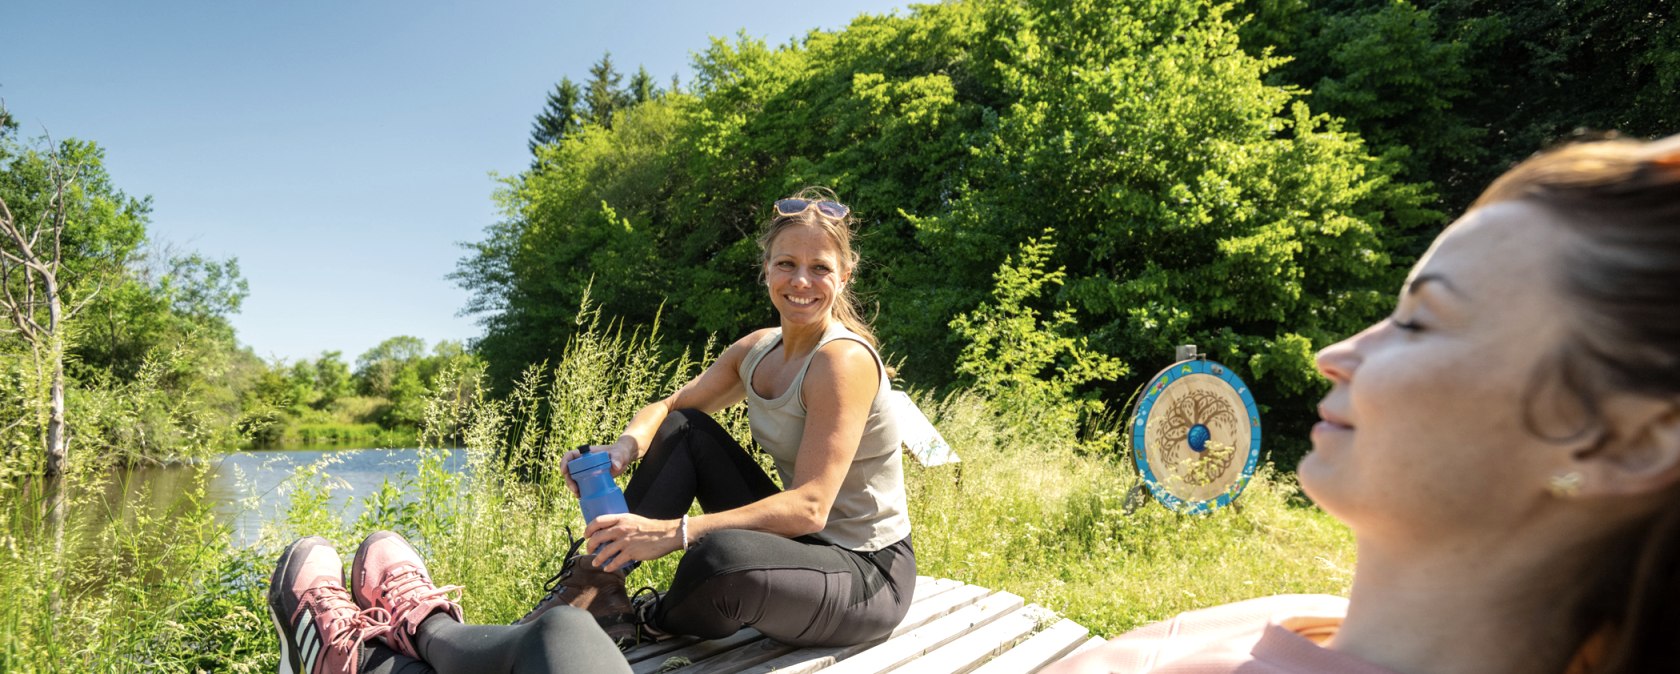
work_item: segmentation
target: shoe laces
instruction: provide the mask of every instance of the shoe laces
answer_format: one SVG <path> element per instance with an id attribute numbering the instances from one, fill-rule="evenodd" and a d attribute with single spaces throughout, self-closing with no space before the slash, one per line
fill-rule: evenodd
<path id="1" fill-rule="evenodd" d="M 386 634 L 392 629 L 390 613 L 381 608 L 358 609 L 344 588 L 335 584 L 326 584 L 305 591 L 300 598 L 304 604 L 312 605 L 315 610 L 317 623 L 330 648 L 342 654 L 348 655 L 352 674 L 356 671 L 355 649 L 368 640 Z"/>
<path id="2" fill-rule="evenodd" d="M 652 624 L 654 608 L 664 595 L 650 586 L 643 586 L 631 596 L 631 602 L 633 619 L 640 630 L 653 640 L 661 639 L 669 635 Z"/>
<path id="3" fill-rule="evenodd" d="M 424 616 L 414 616 L 411 620 L 408 615 L 419 607 L 436 600 L 458 605 L 458 600 L 448 597 L 452 593 L 459 593 L 464 587 L 456 585 L 437 587 L 413 564 L 404 563 L 393 566 L 380 589 L 392 606 L 390 622 L 410 621 L 409 631 L 414 633 Z"/>
<path id="4" fill-rule="evenodd" d="M 568 550 L 560 569 L 544 583 L 545 594 L 544 601 L 552 597 L 559 589 L 566 578 L 570 576 L 580 558 L 579 551 L 587 539 L 573 537 L 571 528 L 567 527 L 567 536 L 570 541 Z"/>
<path id="5" fill-rule="evenodd" d="M 578 552 L 587 539 L 575 537 L 571 528 L 568 525 L 565 529 L 569 544 L 568 550 L 563 558 L 563 562 L 559 570 L 543 583 L 545 593 L 535 606 L 526 615 L 522 620 L 527 620 L 534 614 L 538 612 L 559 593 L 565 580 L 570 576 L 579 560 Z"/>

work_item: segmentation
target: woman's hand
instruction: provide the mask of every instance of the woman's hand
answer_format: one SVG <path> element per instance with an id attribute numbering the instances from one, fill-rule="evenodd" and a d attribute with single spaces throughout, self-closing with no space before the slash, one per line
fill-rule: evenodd
<path id="1" fill-rule="evenodd" d="M 655 520 L 628 513 L 601 515 L 588 525 L 585 533 L 588 539 L 587 548 L 594 551 L 596 565 L 604 564 L 604 560 L 610 560 L 610 566 L 601 566 L 604 571 L 618 571 L 631 561 L 646 561 L 658 558 L 682 548 L 680 520 Z"/>
<path id="2" fill-rule="evenodd" d="M 637 451 L 633 440 L 626 434 L 610 445 L 589 445 L 588 449 L 591 453 L 600 452 L 607 452 L 611 461 L 610 466 L 611 475 L 618 476 L 637 458 Z M 562 470 L 567 487 L 574 496 L 580 496 L 579 489 L 567 467 L 573 460 L 583 455 L 579 449 L 574 449 L 565 453 L 561 460 Z"/>

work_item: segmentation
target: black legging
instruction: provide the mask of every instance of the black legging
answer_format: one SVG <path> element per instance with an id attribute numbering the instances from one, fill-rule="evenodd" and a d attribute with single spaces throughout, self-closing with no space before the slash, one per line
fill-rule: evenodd
<path id="1" fill-rule="evenodd" d="M 547 612 L 531 623 L 519 625 L 464 625 L 441 613 L 435 613 L 423 622 L 416 634 L 415 645 L 424 662 L 414 660 L 395 652 L 377 639 L 369 643 L 360 671 L 366 674 L 486 673 L 491 674 L 594 674 L 632 671 L 624 657 L 587 612 L 576 608 L 562 606 Z"/>
<path id="2" fill-rule="evenodd" d="M 885 636 L 902 620 L 911 602 L 917 572 L 910 537 L 873 552 L 854 551 L 808 536 L 793 539 L 744 529 L 714 532 L 694 544 L 680 561 L 670 587 L 653 612 L 654 627 L 669 632 L 717 639 L 750 625 L 771 638 L 793 645 L 850 645 Z M 741 507 L 774 494 L 779 490 L 741 446 L 707 414 L 686 408 L 671 413 L 659 429 L 626 488 L 626 501 L 632 513 L 655 519 L 680 518 L 697 499 L 705 513 Z"/>

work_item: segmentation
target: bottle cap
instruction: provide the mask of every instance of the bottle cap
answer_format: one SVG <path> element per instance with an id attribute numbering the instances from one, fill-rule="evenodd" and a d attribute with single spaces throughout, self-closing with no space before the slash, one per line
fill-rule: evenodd
<path id="1" fill-rule="evenodd" d="M 611 459 L 607 452 L 589 452 L 582 455 L 568 463 L 567 470 L 572 473 L 576 474 L 610 464 Z"/>

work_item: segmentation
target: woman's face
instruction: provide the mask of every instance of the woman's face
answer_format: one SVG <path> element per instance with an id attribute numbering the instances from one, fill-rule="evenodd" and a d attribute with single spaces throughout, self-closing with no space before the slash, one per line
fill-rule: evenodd
<path id="1" fill-rule="evenodd" d="M 1554 285 L 1558 254 L 1572 239 L 1550 213 L 1530 204 L 1508 202 L 1477 209 L 1450 226 L 1412 270 L 1391 317 L 1319 353 L 1318 368 L 1334 385 L 1318 409 L 1322 420 L 1312 431 L 1313 451 L 1302 460 L 1298 475 L 1307 494 L 1365 539 L 1431 544 L 1448 543 L 1457 534 L 1480 536 L 1505 531 L 1542 497 L 1546 478 L 1554 472 L 1558 445 L 1541 438 L 1525 424 L 1524 409 L 1530 403 L 1538 369 L 1564 338 L 1572 313 Z"/>
<path id="2" fill-rule="evenodd" d="M 782 231 L 772 240 L 765 268 L 765 276 L 771 300 L 780 315 L 783 326 L 818 324 L 829 318 L 848 274 L 843 270 L 840 252 L 832 238 L 816 227 L 795 225 Z"/>

